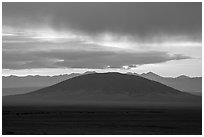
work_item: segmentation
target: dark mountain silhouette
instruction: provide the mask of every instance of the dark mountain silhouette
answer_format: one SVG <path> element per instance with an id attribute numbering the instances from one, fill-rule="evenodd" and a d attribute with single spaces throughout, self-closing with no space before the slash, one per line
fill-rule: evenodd
<path id="1" fill-rule="evenodd" d="M 126 104 L 133 105 L 169 105 L 184 105 L 201 104 L 201 97 L 194 96 L 187 93 L 184 93 L 155 81 L 149 80 L 145 78 L 139 76 L 123 74 L 119 73 L 112 72 L 110 73 L 95 73 L 83 75 L 66 80 L 54 85 L 26 94 L 3 97 L 3 105 L 7 105 L 18 104 L 23 105 L 36 104 L 40 105 L 51 104 L 62 104 L 66 105 L 73 104 L 87 104 L 85 103 L 94 104 L 118 104 L 122 105 Z"/>
<path id="2" fill-rule="evenodd" d="M 3 96 L 7 95 L 11 95 L 27 93 L 38 89 L 53 85 L 65 80 L 78 76 L 83 75 L 89 74 L 96 73 L 95 71 L 88 71 L 82 74 L 78 73 L 74 73 L 62 75 L 52 76 L 38 76 L 40 75 L 33 76 L 28 76 L 22 77 L 14 76 L 2 77 L 2 92 Z M 202 78 L 200 77 L 190 77 L 183 75 L 180 76 L 175 78 L 169 77 L 162 77 L 152 72 L 144 73 L 140 75 L 136 73 L 133 73 L 130 72 L 125 74 L 132 75 L 141 76 L 148 79 L 156 81 L 181 91 L 186 92 L 197 95 L 201 95 L 202 93 Z"/>
<path id="3" fill-rule="evenodd" d="M 158 75 L 151 72 L 150 72 L 145 74 L 146 73 L 141 74 L 142 77 L 159 82 L 166 85 L 174 88 L 181 91 L 186 92 L 197 95 L 201 95 L 202 93 L 202 78 L 200 77 L 193 77 L 193 78 L 183 75 L 180 76 L 175 78 L 167 77 L 162 77 Z"/>

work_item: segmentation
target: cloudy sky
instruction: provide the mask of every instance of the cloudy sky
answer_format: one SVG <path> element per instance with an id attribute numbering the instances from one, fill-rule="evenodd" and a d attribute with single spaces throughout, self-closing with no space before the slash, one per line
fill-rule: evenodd
<path id="1" fill-rule="evenodd" d="M 124 72 L 132 72 L 141 73 L 151 71 L 163 76 L 176 76 L 184 74 L 191 76 L 201 76 L 202 70 L 202 3 L 4 3 L 2 7 L 2 61 L 3 75 L 53 75 L 76 72 L 83 72 L 89 70 L 95 70 L 99 72 L 115 71 Z"/>

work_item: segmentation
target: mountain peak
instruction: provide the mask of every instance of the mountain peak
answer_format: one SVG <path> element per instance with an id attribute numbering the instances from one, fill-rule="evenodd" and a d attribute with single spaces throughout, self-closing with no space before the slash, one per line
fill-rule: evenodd
<path id="1" fill-rule="evenodd" d="M 125 74 L 132 75 L 137 75 L 138 77 L 139 74 L 132 72 L 128 72 Z"/>
<path id="2" fill-rule="evenodd" d="M 180 79 L 182 79 L 191 78 L 185 75 L 181 75 L 175 78 Z"/>
<path id="3" fill-rule="evenodd" d="M 152 72 L 147 72 L 149 73 L 142 73 L 141 76 L 148 77 L 162 77 Z"/>
<path id="4" fill-rule="evenodd" d="M 82 74 L 92 74 L 97 72 L 94 71 L 87 71 Z"/>

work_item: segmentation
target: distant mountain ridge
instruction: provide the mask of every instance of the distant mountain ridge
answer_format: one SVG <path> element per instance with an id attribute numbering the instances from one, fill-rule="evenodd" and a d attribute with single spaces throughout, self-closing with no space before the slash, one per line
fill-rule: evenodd
<path id="1" fill-rule="evenodd" d="M 147 79 L 140 76 L 130 75 L 113 72 L 108 73 L 95 73 L 83 75 L 66 80 L 54 85 L 47 87 L 28 93 L 20 95 L 10 96 L 3 97 L 3 105 L 22 104 L 34 104 L 41 105 L 58 104 L 62 104 L 66 105 L 75 103 L 79 104 L 90 103 L 96 104 L 94 103 L 110 103 L 138 105 L 174 105 L 178 106 L 181 105 L 185 105 L 200 104 L 201 97 L 196 96 L 186 93 L 177 90 L 162 84 L 158 82 Z"/>
<path id="2" fill-rule="evenodd" d="M 68 79 L 81 75 L 95 73 L 97 72 L 92 71 L 88 71 L 84 73 L 74 73 L 61 75 L 51 76 L 44 76 L 36 75 L 34 76 L 30 75 L 21 77 L 12 75 L 10 76 L 3 76 L 2 79 L 2 84 L 3 88 L 14 88 L 31 87 L 44 87 L 52 85 L 58 83 L 67 79 Z"/>
<path id="3" fill-rule="evenodd" d="M 201 95 L 202 93 L 202 77 L 190 77 L 183 75 L 179 76 L 175 78 L 167 77 L 162 77 L 158 75 L 151 72 L 152 73 L 141 74 L 142 77 L 159 82 L 166 85 L 174 88 L 181 91 L 188 92 L 192 94 Z"/>
<path id="4" fill-rule="evenodd" d="M 65 80 L 69 78 L 71 78 L 75 76 L 82 75 L 78 73 L 73 73 L 69 75 L 67 74 L 63 75 L 51 76 L 29 76 L 21 77 L 15 76 L 3 77 L 2 82 L 3 88 L 13 88 L 30 87 L 44 87 L 52 85 Z"/>

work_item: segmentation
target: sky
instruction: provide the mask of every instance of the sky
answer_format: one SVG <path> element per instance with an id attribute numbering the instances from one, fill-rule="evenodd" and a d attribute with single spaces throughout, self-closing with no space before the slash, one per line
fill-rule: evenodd
<path id="1" fill-rule="evenodd" d="M 191 3 L 129 3 L 68 3 L 64 3 L 60 2 L 56 3 L 25 3 L 3 2 L 2 7 L 2 69 L 3 75 L 16 75 L 20 76 L 31 75 L 55 75 L 88 71 L 107 72 L 111 71 L 140 73 L 153 72 L 163 76 L 170 76 L 174 77 L 179 75 L 198 76 L 202 76 L 202 3 L 197 2 Z"/>

